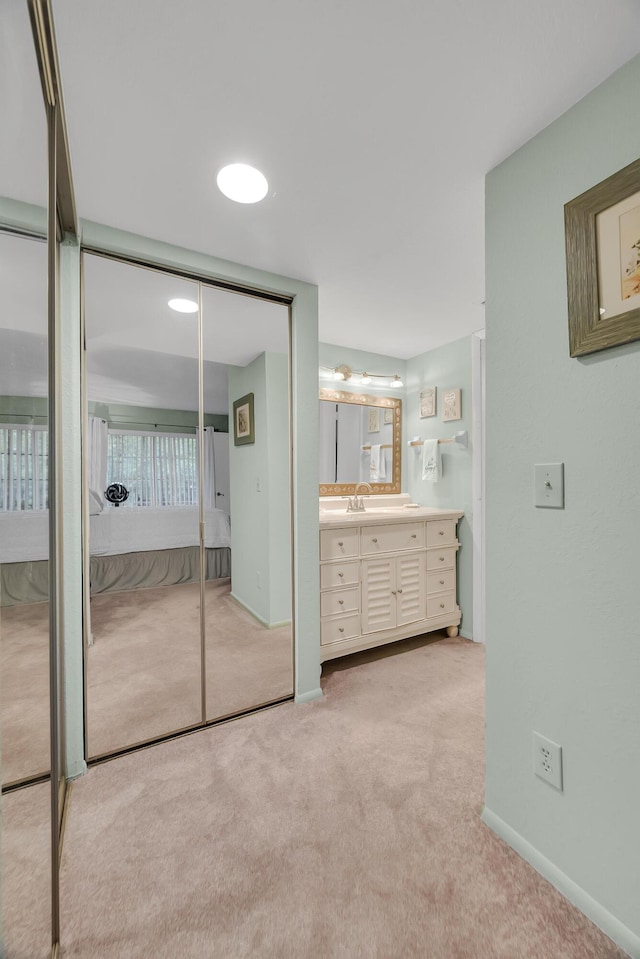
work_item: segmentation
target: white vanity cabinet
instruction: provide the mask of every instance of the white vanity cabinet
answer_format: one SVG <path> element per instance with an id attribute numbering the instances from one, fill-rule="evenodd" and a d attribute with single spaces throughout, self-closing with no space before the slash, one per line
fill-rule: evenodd
<path id="1" fill-rule="evenodd" d="M 456 553 L 459 547 L 455 527 L 463 512 L 420 508 L 415 510 L 391 511 L 382 517 L 373 510 L 361 514 L 333 515 L 320 523 L 321 661 L 446 627 L 450 635 L 456 635 L 461 616 L 456 600 Z"/>

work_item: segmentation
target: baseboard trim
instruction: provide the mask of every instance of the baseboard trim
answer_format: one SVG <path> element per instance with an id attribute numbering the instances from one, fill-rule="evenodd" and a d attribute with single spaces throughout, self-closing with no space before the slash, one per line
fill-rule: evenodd
<path id="1" fill-rule="evenodd" d="M 308 692 L 295 695 L 295 704 L 304 704 L 323 698 L 323 692 L 321 688 L 317 688 Z"/>
<path id="2" fill-rule="evenodd" d="M 619 946 L 628 953 L 631 959 L 640 959 L 640 937 L 622 923 L 534 847 L 524 838 L 498 816 L 485 806 L 481 815 L 481 820 L 556 888 L 588 918 Z"/>
<path id="3" fill-rule="evenodd" d="M 467 631 L 460 629 L 459 634 L 461 637 L 474 642 L 473 635 Z"/>
<path id="4" fill-rule="evenodd" d="M 264 619 L 254 610 L 250 606 L 244 602 L 231 590 L 230 595 L 232 599 L 256 620 L 259 624 L 268 629 L 274 629 L 289 625 L 291 625 L 291 620 L 281 621 L 270 623 Z"/>

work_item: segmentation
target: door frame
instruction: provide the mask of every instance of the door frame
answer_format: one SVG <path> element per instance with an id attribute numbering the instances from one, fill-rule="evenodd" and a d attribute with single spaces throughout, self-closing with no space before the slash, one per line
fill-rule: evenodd
<path id="1" fill-rule="evenodd" d="M 486 408 L 486 334 L 484 329 L 472 333 L 472 407 L 473 411 L 472 428 L 472 525 L 473 553 L 473 640 L 483 644 L 486 640 L 485 629 L 486 617 L 485 572 L 485 454 L 486 432 L 485 412 Z"/>

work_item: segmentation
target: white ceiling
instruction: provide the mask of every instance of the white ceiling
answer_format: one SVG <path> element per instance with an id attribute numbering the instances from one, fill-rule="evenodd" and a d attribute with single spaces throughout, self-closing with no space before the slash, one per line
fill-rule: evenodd
<path id="1" fill-rule="evenodd" d="M 406 358 L 484 327 L 483 193 L 486 173 L 640 50 L 640 4 L 635 0 L 427 0 L 236 0 L 232 3 L 111 0 L 107 3 L 52 0 L 79 216 L 320 285 L 320 340 Z M 0 18 L 2 47 L 0 97 L 7 137 L 18 153 L 13 163 L 0 160 L 0 193 L 36 203 L 44 201 L 43 120 L 25 10 L 27 0 L 5 0 Z M 257 206 L 236 205 L 217 192 L 214 175 L 223 164 L 234 161 L 250 162 L 263 170 L 271 184 L 267 199 Z"/>

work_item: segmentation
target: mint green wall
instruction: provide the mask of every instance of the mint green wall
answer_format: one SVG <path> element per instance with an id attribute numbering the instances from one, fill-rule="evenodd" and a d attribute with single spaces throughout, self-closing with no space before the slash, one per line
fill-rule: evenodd
<path id="1" fill-rule="evenodd" d="M 111 428 L 151 431 L 194 432 L 198 424 L 198 411 L 161 409 L 90 401 L 88 405 L 89 413 L 106 420 Z M 221 432 L 228 432 L 228 415 L 212 414 L 204 413 L 204 425 L 213 427 Z"/>
<path id="2" fill-rule="evenodd" d="M 640 519 L 640 342 L 572 360 L 568 350 L 563 204 L 632 162 L 640 155 L 640 56 L 633 60 L 488 175 L 486 185 L 487 467 L 487 723 L 485 820 L 504 836 L 634 956 L 640 957 L 640 815 L 640 722 L 638 614 Z M 560 743 L 564 750 L 564 791 L 559 793 L 532 774 L 532 730 Z M 565 463 L 565 510 L 542 510 L 533 507 L 533 465 L 548 462 Z"/>
<path id="3" fill-rule="evenodd" d="M 0 423 L 17 424 L 48 425 L 48 401 L 45 397 L 0 396 Z"/>
<path id="4" fill-rule="evenodd" d="M 289 474 L 288 357 L 281 355 L 263 353 L 245 368 L 229 366 L 229 408 L 233 410 L 233 402 L 248 393 L 254 393 L 255 443 L 237 446 L 230 442 L 231 522 L 232 534 L 232 595 L 269 627 L 291 621 L 291 567 Z"/>
<path id="5" fill-rule="evenodd" d="M 449 437 L 461 430 L 467 430 L 471 438 L 472 413 L 471 376 L 471 337 L 466 337 L 418 356 L 407 361 L 403 435 L 406 441 L 418 435 L 423 439 Z M 472 452 L 470 439 L 468 451 L 451 444 L 441 444 L 442 478 L 436 484 L 421 480 L 422 448 L 410 449 L 403 443 L 407 451 L 406 488 L 415 502 L 425 506 L 462 509 L 465 514 L 458 525 L 458 537 L 461 545 L 458 555 L 458 600 L 462 613 L 460 633 L 468 638 L 472 638 L 473 590 L 472 494 Z M 441 416 L 443 391 L 450 388 L 461 388 L 461 421 L 443 422 Z M 419 392 L 425 386 L 437 386 L 437 412 L 435 416 L 423 419 L 419 418 Z"/>
<path id="6" fill-rule="evenodd" d="M 267 466 L 269 491 L 268 508 L 269 535 L 268 539 L 270 575 L 269 588 L 270 612 L 269 623 L 289 622 L 291 618 L 291 520 L 290 487 L 289 372 L 288 356 L 281 354 L 267 353 L 265 358 L 266 364 L 266 405 L 269 441 Z"/>

